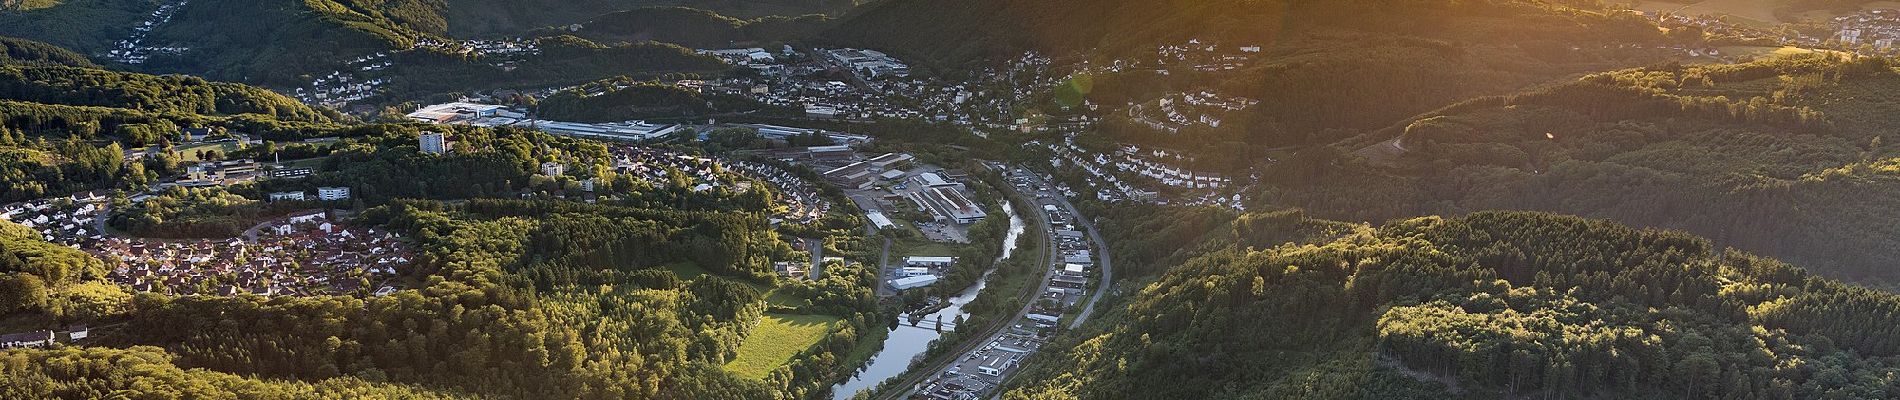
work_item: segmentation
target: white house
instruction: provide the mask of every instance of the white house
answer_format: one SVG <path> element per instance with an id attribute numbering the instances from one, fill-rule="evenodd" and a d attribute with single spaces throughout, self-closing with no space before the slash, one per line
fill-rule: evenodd
<path id="1" fill-rule="evenodd" d="M 349 187 L 320 187 L 318 190 L 318 198 L 323 201 L 337 201 L 350 199 L 351 196 Z"/>
<path id="2" fill-rule="evenodd" d="M 49 330 L 41 330 L 37 331 L 0 335 L 0 349 L 11 348 L 32 348 L 43 347 L 51 344 L 54 340 L 54 333 Z"/>
<path id="3" fill-rule="evenodd" d="M 268 194 L 271 201 L 302 201 L 306 199 L 306 193 L 301 191 L 288 191 L 286 192 L 277 192 Z"/>

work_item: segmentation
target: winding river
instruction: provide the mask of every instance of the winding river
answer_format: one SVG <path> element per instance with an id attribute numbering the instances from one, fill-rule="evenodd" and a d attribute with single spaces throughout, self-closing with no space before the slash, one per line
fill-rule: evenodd
<path id="1" fill-rule="evenodd" d="M 912 326 L 901 322 L 897 329 L 890 333 L 883 346 L 855 376 L 833 387 L 833 400 L 847 400 L 859 391 L 873 388 L 878 384 L 901 374 L 909 368 L 912 361 L 927 350 L 930 343 L 941 337 L 942 333 L 930 328 Z M 962 311 L 961 307 L 976 298 L 985 287 L 988 276 L 993 273 L 993 269 L 984 273 L 984 278 L 969 288 L 949 299 L 949 305 L 941 310 L 922 316 L 918 321 L 953 321 L 960 316 L 967 318 L 968 314 Z M 1002 252 L 998 260 L 1006 259 L 1011 256 L 1019 238 L 1026 228 L 1025 222 L 1015 213 L 1012 207 L 1002 207 L 1009 218 L 1009 230 L 1004 239 Z"/>

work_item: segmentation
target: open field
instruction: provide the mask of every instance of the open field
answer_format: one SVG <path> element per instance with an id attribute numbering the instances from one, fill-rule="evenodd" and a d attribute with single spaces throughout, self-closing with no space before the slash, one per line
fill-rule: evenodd
<path id="1" fill-rule="evenodd" d="M 696 264 L 689 261 L 683 261 L 667 265 L 666 268 L 676 274 L 682 280 L 691 280 L 703 275 L 707 275 L 709 272 Z"/>
<path id="2" fill-rule="evenodd" d="M 1847 54 L 1833 50 L 1819 50 L 1790 46 L 1777 47 L 1769 46 L 1724 46 L 1719 48 L 1724 54 L 1742 57 L 1748 59 L 1757 59 L 1767 57 L 1810 54 L 1820 51 L 1835 53 L 1842 55 Z"/>
<path id="3" fill-rule="evenodd" d="M 795 354 L 810 348 L 825 336 L 841 319 L 837 317 L 822 315 L 794 315 L 766 314 L 763 321 L 745 340 L 739 349 L 737 357 L 724 365 L 725 369 L 747 378 L 761 379 L 767 376 L 775 369 L 789 361 Z"/>
<path id="4" fill-rule="evenodd" d="M 308 168 L 315 169 L 322 166 L 326 159 L 322 157 L 315 157 L 306 159 L 285 161 L 276 165 L 286 168 Z"/>
<path id="5" fill-rule="evenodd" d="M 61 0 L 0 0 L 0 9 L 19 11 L 27 11 L 53 7 L 60 4 Z"/>
<path id="6" fill-rule="evenodd" d="M 895 262 L 899 261 L 908 256 L 954 256 L 951 244 L 935 242 L 924 238 L 920 233 L 909 238 L 894 240 L 891 252 L 891 259 Z"/>

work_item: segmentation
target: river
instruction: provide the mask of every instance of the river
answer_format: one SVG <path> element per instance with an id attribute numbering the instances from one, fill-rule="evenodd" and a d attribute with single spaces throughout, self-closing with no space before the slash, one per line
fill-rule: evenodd
<path id="1" fill-rule="evenodd" d="M 906 371 L 913 360 L 927 350 L 929 344 L 943 335 L 934 329 L 908 325 L 908 318 L 900 319 L 899 327 L 890 333 L 883 346 L 855 376 L 833 387 L 833 400 L 847 400 L 859 391 L 869 389 Z M 949 306 L 922 317 L 918 321 L 943 321 L 947 324 L 960 316 L 965 318 L 969 316 L 960 308 L 976 298 L 986 285 L 987 278 L 995 269 L 984 272 L 984 278 L 969 288 L 949 299 Z M 1018 239 L 1026 228 L 1025 222 L 1014 212 L 1012 207 L 1002 207 L 1009 218 L 1010 227 L 1004 239 L 1002 253 L 998 260 L 1009 258 L 1015 249 Z"/>

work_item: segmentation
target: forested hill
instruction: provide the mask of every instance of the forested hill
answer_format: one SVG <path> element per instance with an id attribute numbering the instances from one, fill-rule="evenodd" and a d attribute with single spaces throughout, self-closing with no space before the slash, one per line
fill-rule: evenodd
<path id="1" fill-rule="evenodd" d="M 271 91 L 246 85 L 209 81 L 194 76 L 138 74 L 100 69 L 56 66 L 0 66 L 0 99 L 46 104 L 122 108 L 157 113 L 220 115 L 259 114 L 285 120 L 321 122 L 329 118 L 304 104 Z"/>
<path id="2" fill-rule="evenodd" d="M 274 92 L 246 85 L 214 82 L 191 76 L 142 74 L 79 67 L 0 64 L 0 204 L 96 189 L 133 188 L 154 182 L 160 175 L 182 173 L 181 160 L 172 154 L 153 158 L 151 164 L 124 162 L 125 150 L 180 143 L 186 128 L 208 133 L 239 133 L 266 140 L 283 141 L 322 136 L 348 135 L 350 130 L 372 131 L 381 128 L 339 125 L 334 112 L 317 110 Z"/>
<path id="3" fill-rule="evenodd" d="M 1878 285 L 1900 282 L 1899 260 L 1900 176 L 1895 174 L 1900 150 L 1881 143 L 1899 124 L 1895 90 L 1900 88 L 1900 73 L 1881 59 L 1842 61 L 1819 55 L 1732 65 L 1670 66 L 1605 73 L 1511 96 L 1489 97 L 1462 103 L 1331 149 L 1316 149 L 1266 168 L 1263 201 L 1302 208 L 1324 217 L 1368 221 L 1417 215 L 1452 214 L 1491 209 L 1526 209 L 1612 219 L 1637 226 L 1682 229 L 1737 248 L 1798 263 L 1826 275 Z"/>
<path id="4" fill-rule="evenodd" d="M 0 65 L 58 65 L 82 67 L 90 67 L 94 64 L 84 56 L 50 44 L 30 40 L 7 37 L 0 37 Z"/>
<path id="5" fill-rule="evenodd" d="M 1365 229 L 1317 244 L 1248 249 L 1233 246 L 1192 259 L 1132 294 L 1128 305 L 1047 346 L 1068 349 L 1031 362 L 1027 374 L 1013 380 L 1005 399 L 1169 398 L 1316 399 L 1575 398 L 1700 399 L 1884 398 L 1900 389 L 1894 357 L 1900 354 L 1900 296 L 1841 283 L 1773 260 L 1719 250 L 1707 240 L 1679 232 L 1632 229 L 1605 221 L 1536 213 L 1486 212 L 1458 218 L 1425 217 Z M 1240 235 L 1285 235 L 1289 223 Z"/>
<path id="6" fill-rule="evenodd" d="M 831 18 L 821 14 L 794 16 L 770 16 L 751 19 L 741 19 L 704 9 L 684 7 L 641 7 L 600 15 L 571 26 L 556 26 L 536 33 L 559 34 L 571 34 L 601 42 L 621 42 L 657 41 L 699 48 L 715 48 L 794 40 L 815 36 L 832 22 Z"/>
<path id="7" fill-rule="evenodd" d="M 172 49 L 155 52 L 142 67 L 151 71 L 184 72 L 221 79 L 252 82 L 287 81 L 301 73 L 318 71 L 303 66 L 324 66 L 380 50 L 405 47 L 415 36 L 412 29 L 381 14 L 365 13 L 346 4 L 328 0 L 299 1 L 279 0 L 198 0 L 186 2 L 160 22 L 152 19 L 163 2 L 148 0 L 74 0 L 44 8 L 0 13 L 0 34 L 43 41 L 90 55 L 105 54 L 130 38 L 140 37 L 141 46 Z M 148 34 L 136 34 L 133 28 L 147 22 L 156 22 Z"/>

